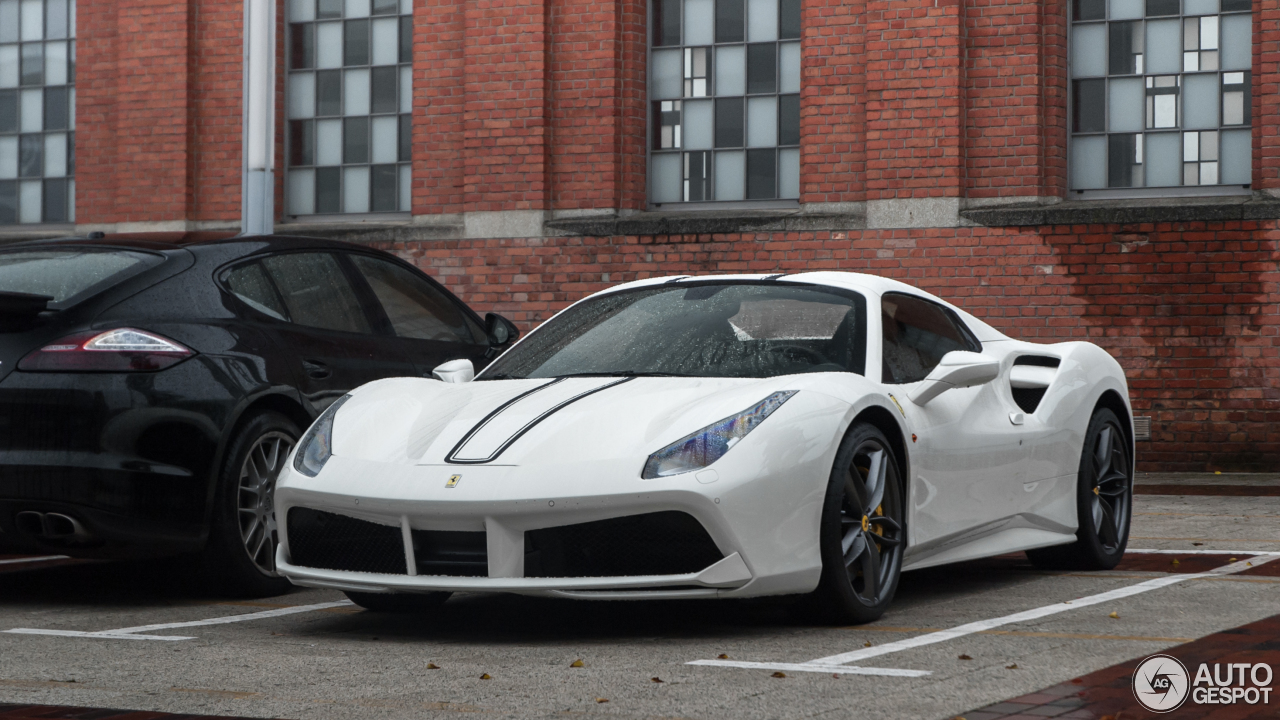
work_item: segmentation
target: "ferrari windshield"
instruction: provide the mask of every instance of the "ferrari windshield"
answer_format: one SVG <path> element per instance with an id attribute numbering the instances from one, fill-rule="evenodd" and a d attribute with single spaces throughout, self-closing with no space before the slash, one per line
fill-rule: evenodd
<path id="1" fill-rule="evenodd" d="M 542 378 L 581 375 L 653 375 L 760 378 L 807 372 L 864 372 L 866 337 L 866 304 L 862 294 L 819 286 L 763 281 L 759 282 L 692 282 L 659 285 L 604 295 L 580 303 L 547 322 L 485 370 L 478 379 Z"/>

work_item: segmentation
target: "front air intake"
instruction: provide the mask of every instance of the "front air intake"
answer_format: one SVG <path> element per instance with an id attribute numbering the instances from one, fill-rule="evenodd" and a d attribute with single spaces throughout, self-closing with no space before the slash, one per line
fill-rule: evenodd
<path id="1" fill-rule="evenodd" d="M 529 531 L 525 532 L 525 577 L 613 577 L 686 574 L 699 572 L 724 557 L 704 527 L 688 513 L 675 511 L 666 511 Z"/>
<path id="2" fill-rule="evenodd" d="M 288 546 L 292 563 L 298 566 L 332 570 L 405 575 L 407 570 L 402 532 L 400 527 L 383 525 L 336 514 L 300 507 L 289 509 L 287 524 Z"/>

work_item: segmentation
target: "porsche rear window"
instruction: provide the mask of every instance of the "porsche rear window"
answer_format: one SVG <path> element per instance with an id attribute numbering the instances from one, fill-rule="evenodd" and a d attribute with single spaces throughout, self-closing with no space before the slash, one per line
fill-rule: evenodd
<path id="1" fill-rule="evenodd" d="M 159 257 L 146 253 L 118 250 L 58 249 L 46 248 L 0 252 L 0 292 L 14 292 L 52 297 L 51 305 L 64 305 L 117 283 L 160 261 Z"/>

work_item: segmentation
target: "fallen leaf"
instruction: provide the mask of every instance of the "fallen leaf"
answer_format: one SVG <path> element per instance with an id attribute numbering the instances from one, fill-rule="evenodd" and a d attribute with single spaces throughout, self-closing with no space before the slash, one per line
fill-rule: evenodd
<path id="1" fill-rule="evenodd" d="M 662 683 L 665 682 L 658 677 L 652 677 L 650 682 L 657 683 Z"/>
<path id="2" fill-rule="evenodd" d="M 490 675 L 486 673 L 485 673 L 481 675 L 479 679 L 484 680 L 488 680 L 492 679 Z"/>
<path id="3" fill-rule="evenodd" d="M 1247 567 L 1252 567 L 1252 563 L 1250 562 L 1248 562 L 1246 563 Z"/>
<path id="4" fill-rule="evenodd" d="M 864 647 L 870 647 L 873 645 L 872 644 L 869 640 L 864 642 Z"/>
<path id="5" fill-rule="evenodd" d="M 429 662 L 426 667 L 426 669 L 440 669 L 439 666 Z"/>
<path id="6" fill-rule="evenodd" d="M 778 671 L 771 675 L 771 677 L 778 678 L 783 678 L 787 677 L 784 672 Z"/>
<path id="7" fill-rule="evenodd" d="M 958 659 L 965 660 L 972 660 L 972 657 L 966 654 L 962 654 L 958 656 Z"/>
<path id="8" fill-rule="evenodd" d="M 839 680 L 840 676 L 841 675 L 837 674 L 833 674 L 832 677 Z"/>
<path id="9" fill-rule="evenodd" d="M 1233 557 L 1232 557 L 1228 559 L 1232 563 L 1237 562 L 1237 558 Z"/>
<path id="10" fill-rule="evenodd" d="M 719 655 L 718 654 L 718 659 L 725 660 L 730 659 L 728 655 L 723 653 Z"/>
<path id="11" fill-rule="evenodd" d="M 1181 563 L 1180 562 L 1177 558 L 1173 559 L 1171 563 L 1173 566 L 1177 566 Z"/>
<path id="12" fill-rule="evenodd" d="M 1221 473 L 1221 471 L 1215 471 L 1214 475 L 1220 475 Z"/>
<path id="13" fill-rule="evenodd" d="M 581 668 L 585 666 L 584 662 L 580 659 L 577 659 L 571 663 L 569 667 L 576 668 Z"/>
<path id="14" fill-rule="evenodd" d="M 605 703 L 609 702 L 609 700 L 605 698 L 600 698 L 598 697 L 594 700 L 598 703 Z"/>
<path id="15" fill-rule="evenodd" d="M 1005 665 L 1006 669 L 1019 669 L 1018 665 L 1015 663 L 1010 665 L 1006 666 Z"/>
<path id="16" fill-rule="evenodd" d="M 1113 619 L 1119 619 L 1120 616 L 1119 616 L 1118 612 L 1114 611 L 1110 613 L 1108 617 L 1112 618 Z"/>

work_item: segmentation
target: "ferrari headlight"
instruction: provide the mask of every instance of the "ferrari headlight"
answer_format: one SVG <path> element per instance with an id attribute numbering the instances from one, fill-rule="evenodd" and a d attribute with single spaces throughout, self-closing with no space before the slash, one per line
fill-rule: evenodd
<path id="1" fill-rule="evenodd" d="M 332 455 L 332 434 L 334 417 L 339 409 L 351 396 L 344 395 L 328 407 L 305 433 L 299 444 L 294 460 L 294 469 L 309 477 L 316 477 Z"/>
<path id="2" fill-rule="evenodd" d="M 678 474 L 702 468 L 714 463 L 798 391 L 782 391 L 771 395 L 745 411 L 717 422 L 684 438 L 653 454 L 647 460 L 642 475 L 642 479 L 650 479 Z"/>

